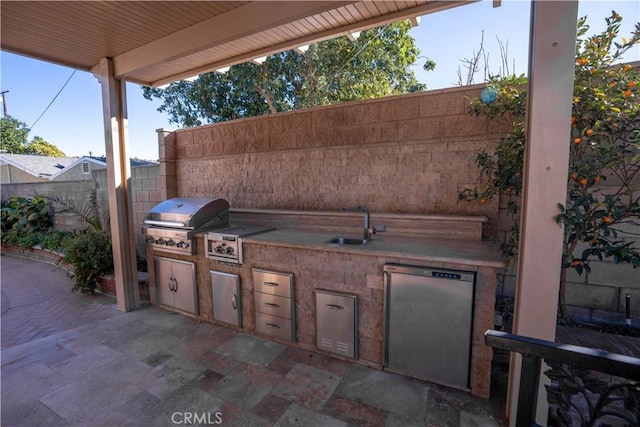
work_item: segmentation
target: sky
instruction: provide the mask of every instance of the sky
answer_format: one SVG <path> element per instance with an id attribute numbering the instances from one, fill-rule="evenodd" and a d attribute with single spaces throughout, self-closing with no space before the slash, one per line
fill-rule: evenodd
<path id="1" fill-rule="evenodd" d="M 11 116 L 27 124 L 31 129 L 29 140 L 38 135 L 61 149 L 68 156 L 105 155 L 105 148 L 100 84 L 91 73 L 78 70 L 39 120 L 37 120 L 73 73 L 73 69 L 4 52 L 0 53 L 0 86 L 2 91 L 9 91 L 5 95 L 7 112 Z M 456 86 L 458 82 L 457 72 L 464 58 L 470 58 L 480 47 L 480 42 L 484 29 L 484 49 L 489 55 L 489 68 L 491 72 L 499 71 L 501 60 L 498 38 L 508 48 L 507 59 L 512 73 L 527 74 L 530 2 L 523 0 L 503 0 L 501 7 L 493 8 L 491 0 L 484 1 L 422 17 L 420 25 L 410 30 L 422 55 L 436 62 L 435 70 L 426 72 L 422 68 L 425 59 L 421 57 L 414 69 L 417 79 L 431 90 Z M 130 156 L 150 160 L 158 160 L 157 129 L 176 130 L 177 126 L 169 123 L 168 116 L 157 111 L 160 102 L 143 99 L 140 85 L 127 83 L 127 100 L 129 124 Z M 640 18 L 640 0 L 612 0 L 608 1 L 582 0 L 579 4 L 579 16 L 586 16 L 593 32 L 604 29 L 604 19 L 615 9 L 624 19 L 620 35 L 627 38 Z M 640 48 L 625 55 L 624 61 L 640 61 Z M 483 82 L 483 72 L 476 74 L 475 83 Z"/>

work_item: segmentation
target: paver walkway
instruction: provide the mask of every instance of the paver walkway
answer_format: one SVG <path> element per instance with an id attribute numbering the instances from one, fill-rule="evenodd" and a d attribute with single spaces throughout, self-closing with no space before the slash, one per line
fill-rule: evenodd
<path id="1" fill-rule="evenodd" d="M 384 426 L 496 426 L 500 415 L 495 402 L 474 398 L 469 394 L 290 347 L 215 325 L 204 323 L 151 306 L 128 313 L 117 312 L 113 298 L 104 295 L 86 296 L 71 293 L 72 282 L 63 271 L 49 264 L 13 257 L 1 256 L 2 302 L 2 357 L 1 426 L 136 426 L 211 425 L 236 426 L 334 426 L 357 425 Z"/>

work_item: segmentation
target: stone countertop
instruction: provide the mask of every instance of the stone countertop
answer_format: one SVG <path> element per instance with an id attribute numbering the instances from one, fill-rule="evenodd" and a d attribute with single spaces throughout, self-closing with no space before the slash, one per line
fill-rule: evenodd
<path id="1" fill-rule="evenodd" d="M 341 245 L 325 243 L 329 239 L 336 237 L 336 233 L 306 231 L 282 228 L 243 238 L 243 242 L 249 244 L 262 244 L 286 247 L 296 247 L 326 251 L 388 257 L 404 258 L 420 261 L 449 263 L 484 267 L 503 268 L 507 265 L 501 257 L 497 246 L 488 242 L 481 241 L 434 239 L 408 237 L 386 236 L 382 233 L 375 234 L 372 239 L 365 245 Z M 350 233 L 346 235 L 340 235 L 345 237 L 362 238 L 359 234 Z"/>

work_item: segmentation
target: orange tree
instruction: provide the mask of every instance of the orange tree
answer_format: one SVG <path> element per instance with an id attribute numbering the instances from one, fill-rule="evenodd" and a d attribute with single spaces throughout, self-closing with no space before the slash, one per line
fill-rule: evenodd
<path id="1" fill-rule="evenodd" d="M 640 22 L 636 26 L 630 38 L 616 43 L 622 19 L 619 14 L 613 12 L 606 20 L 606 29 L 600 34 L 585 36 L 589 28 L 584 17 L 579 20 L 576 48 L 576 64 L 572 110 L 568 186 L 566 204 L 560 204 L 556 221 L 564 226 L 563 254 L 559 301 L 562 316 L 566 317 L 565 289 L 567 269 L 575 269 L 579 274 L 590 271 L 590 260 L 610 258 L 616 263 L 627 262 L 635 267 L 640 267 L 640 248 L 636 239 L 640 232 L 640 97 L 638 90 L 640 75 L 637 67 L 629 65 L 617 65 L 625 52 L 640 45 Z M 484 184 L 459 192 L 459 200 L 485 202 L 496 196 L 507 197 L 507 211 L 513 218 L 511 232 L 501 245 L 502 254 L 509 259 L 517 257 L 520 209 L 519 198 L 522 187 L 522 173 L 525 139 L 525 120 L 526 104 L 525 77 L 491 77 L 480 98 L 471 101 L 471 112 L 504 122 L 511 131 L 497 144 L 494 152 L 482 151 L 475 156 L 474 160 L 485 180 Z"/>

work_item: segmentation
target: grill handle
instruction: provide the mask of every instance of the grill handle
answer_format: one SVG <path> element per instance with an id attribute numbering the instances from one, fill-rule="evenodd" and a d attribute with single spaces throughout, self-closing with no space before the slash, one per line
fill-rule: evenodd
<path id="1" fill-rule="evenodd" d="M 169 221 L 165 221 L 153 220 L 149 219 L 144 221 L 144 224 L 157 226 L 160 227 L 170 227 L 181 228 L 186 226 L 186 224 L 182 222 Z"/>
<path id="2" fill-rule="evenodd" d="M 237 296 L 235 293 L 232 298 L 232 305 L 233 309 L 237 309 Z"/>

